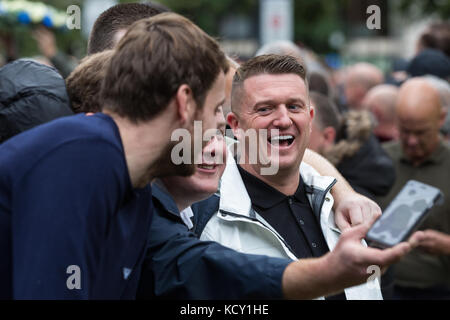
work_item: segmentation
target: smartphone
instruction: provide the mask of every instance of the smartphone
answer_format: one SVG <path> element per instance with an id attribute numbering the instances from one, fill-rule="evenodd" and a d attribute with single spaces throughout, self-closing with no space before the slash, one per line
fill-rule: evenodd
<path id="1" fill-rule="evenodd" d="M 413 180 L 409 180 L 385 210 L 381 216 L 373 225 L 366 235 L 369 245 L 373 247 L 386 248 L 394 246 L 402 241 L 406 241 L 409 237 L 420 225 L 428 215 L 431 209 L 434 205 L 443 203 L 443 194 L 438 188 Z"/>

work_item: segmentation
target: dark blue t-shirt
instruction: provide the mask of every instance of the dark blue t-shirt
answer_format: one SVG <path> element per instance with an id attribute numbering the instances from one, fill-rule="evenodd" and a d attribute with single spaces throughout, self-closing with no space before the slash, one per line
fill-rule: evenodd
<path id="1" fill-rule="evenodd" d="M 152 215 L 151 185 L 139 190 L 132 188 L 119 132 L 113 120 L 105 114 L 98 113 L 92 116 L 79 115 L 59 119 L 25 132 L 0 145 L 0 299 L 109 299 L 134 298 Z"/>

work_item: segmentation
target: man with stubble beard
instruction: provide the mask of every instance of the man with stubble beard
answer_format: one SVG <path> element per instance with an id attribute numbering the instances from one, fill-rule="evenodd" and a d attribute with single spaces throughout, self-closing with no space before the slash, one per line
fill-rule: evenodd
<path id="1" fill-rule="evenodd" d="M 192 133 L 194 120 L 201 120 L 204 129 L 217 128 L 214 108 L 224 102 L 225 74 L 228 69 L 226 58 L 215 41 L 187 19 L 175 14 L 169 13 L 138 21 L 132 25 L 117 46 L 106 71 L 101 91 L 103 112 L 88 116 L 82 114 L 57 120 L 28 131 L 9 140 L 0 147 L 0 279 L 0 299 L 119 299 L 134 298 L 152 216 L 151 187 L 149 183 L 156 176 L 192 174 L 195 170 L 193 163 L 176 166 L 171 160 L 172 132 L 180 127 Z M 205 99 L 215 102 L 204 107 Z"/>

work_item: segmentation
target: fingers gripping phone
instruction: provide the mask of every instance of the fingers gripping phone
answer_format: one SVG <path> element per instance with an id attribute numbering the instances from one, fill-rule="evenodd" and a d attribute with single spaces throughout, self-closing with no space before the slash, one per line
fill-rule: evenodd
<path id="1" fill-rule="evenodd" d="M 409 237 L 419 226 L 428 215 L 431 209 L 434 205 L 443 203 L 443 194 L 438 188 L 413 180 L 409 180 L 385 210 L 379 219 L 373 224 L 366 237 L 371 246 L 382 248 L 392 247 L 401 242 L 406 241 Z"/>

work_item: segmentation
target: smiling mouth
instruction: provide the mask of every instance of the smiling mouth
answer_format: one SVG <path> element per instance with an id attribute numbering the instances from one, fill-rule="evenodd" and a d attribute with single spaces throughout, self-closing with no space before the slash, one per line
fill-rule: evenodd
<path id="1" fill-rule="evenodd" d="M 295 138 L 291 135 L 279 135 L 281 136 L 277 136 L 269 137 L 268 140 L 269 144 L 270 144 L 277 147 L 287 147 L 291 145 L 294 142 Z"/>
<path id="2" fill-rule="evenodd" d="M 198 164 L 197 167 L 198 170 L 199 168 L 199 171 L 207 173 L 213 173 L 217 170 L 216 169 L 218 166 L 215 164 L 207 165 L 209 164 Z"/>

